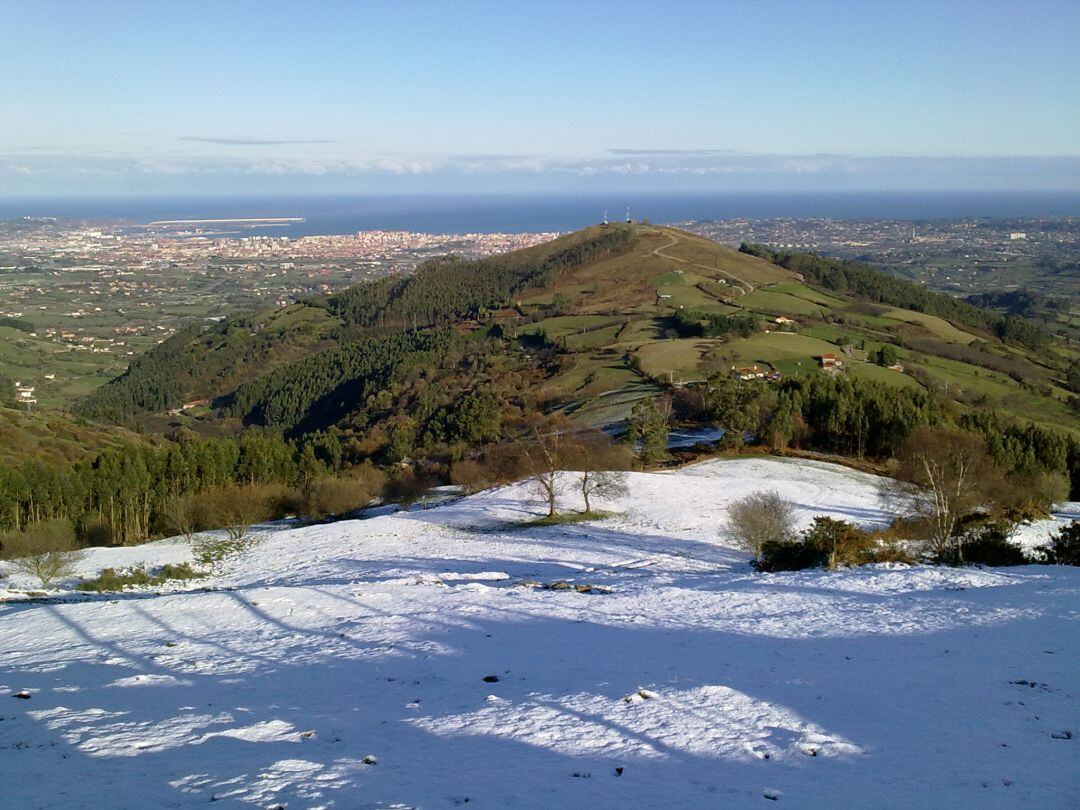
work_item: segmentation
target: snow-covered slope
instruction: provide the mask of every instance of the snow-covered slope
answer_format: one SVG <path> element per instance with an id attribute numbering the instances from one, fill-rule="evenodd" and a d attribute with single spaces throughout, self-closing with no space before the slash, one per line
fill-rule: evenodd
<path id="1" fill-rule="evenodd" d="M 137 593 L 0 607 L 0 743 L 7 775 L 0 806 L 128 808 L 214 806 L 377 808 L 403 807 L 760 807 L 772 800 L 794 807 L 1077 807 L 1080 730 L 1079 569 L 1035 566 L 997 570 L 875 567 L 854 571 L 757 575 L 718 532 L 728 501 L 750 491 L 774 487 L 798 505 L 803 520 L 822 513 L 871 525 L 882 524 L 873 478 L 832 465 L 776 460 L 708 462 L 676 472 L 631 475 L 631 495 L 610 507 L 620 514 L 598 523 L 526 529 L 508 527 L 534 510 L 521 486 L 498 489 L 439 508 L 274 533 L 225 573 L 169 595 Z M 82 567 L 185 559 L 184 545 L 165 542 L 135 549 L 94 552 Z M 1029 529 L 1036 543 L 1051 523 Z"/>

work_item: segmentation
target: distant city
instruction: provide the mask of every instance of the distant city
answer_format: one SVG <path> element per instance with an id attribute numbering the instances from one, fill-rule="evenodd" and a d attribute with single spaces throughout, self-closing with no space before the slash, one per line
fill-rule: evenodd
<path id="1" fill-rule="evenodd" d="M 75 221 L 24 219 L 0 224 L 0 318 L 20 325 L 22 332 L 12 331 L 12 351 L 0 359 L 0 370 L 15 379 L 37 382 L 37 396 L 48 405 L 62 402 L 123 371 L 132 357 L 161 342 L 191 319 L 218 320 L 238 311 L 287 304 L 374 278 L 410 270 L 425 259 L 450 253 L 470 257 L 509 251 L 551 240 L 557 233 L 510 233 L 434 234 L 403 231 L 366 231 L 349 235 L 290 237 L 255 235 L 229 238 L 205 227 L 211 223 L 171 222 L 138 227 L 122 222 L 87 224 Z"/>

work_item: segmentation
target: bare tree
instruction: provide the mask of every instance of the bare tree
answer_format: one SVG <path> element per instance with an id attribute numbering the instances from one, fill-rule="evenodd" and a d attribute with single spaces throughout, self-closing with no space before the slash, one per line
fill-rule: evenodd
<path id="1" fill-rule="evenodd" d="M 725 529 L 737 542 L 753 554 L 755 561 L 760 561 L 763 546 L 770 542 L 781 542 L 791 540 L 795 532 L 794 508 L 775 491 L 759 491 L 734 501 L 729 505 Z"/>
<path id="2" fill-rule="evenodd" d="M 162 514 L 162 520 L 165 527 L 183 537 L 189 543 L 199 528 L 199 510 L 196 502 L 191 496 L 173 496 L 166 502 Z"/>
<path id="3" fill-rule="evenodd" d="M 42 589 L 48 589 L 59 580 L 74 575 L 76 565 L 83 555 L 76 547 L 73 527 L 67 520 L 53 520 L 30 525 L 23 531 L 4 532 L 3 543 L 4 555 L 15 570 L 31 575 L 39 579 Z"/>
<path id="4" fill-rule="evenodd" d="M 557 499 L 562 489 L 563 481 L 560 473 L 576 455 L 577 449 L 572 430 L 566 419 L 559 414 L 548 416 L 535 414 L 510 425 L 510 438 L 517 452 L 520 468 L 527 478 L 531 489 L 548 508 L 548 518 L 557 515 Z"/>
<path id="5" fill-rule="evenodd" d="M 615 498 L 624 496 L 628 491 L 623 470 L 629 468 L 632 454 L 628 446 L 615 444 L 607 434 L 597 428 L 580 433 L 575 439 L 572 456 L 569 460 L 568 468 L 581 472 L 578 488 L 583 498 L 585 514 L 591 513 L 591 497 Z"/>
<path id="6" fill-rule="evenodd" d="M 625 496 L 629 491 L 624 472 L 612 470 L 581 470 L 580 488 L 584 503 L 584 513 L 588 514 L 592 511 L 590 500 L 592 496 L 611 499 Z"/>
<path id="7" fill-rule="evenodd" d="M 898 454 L 895 480 L 887 483 L 882 492 L 883 499 L 923 532 L 924 538 L 939 558 L 946 557 L 951 547 L 955 545 L 957 563 L 963 563 L 963 538 L 955 535 L 959 519 L 984 505 L 998 486 L 1001 474 L 987 454 L 982 440 L 970 433 L 939 428 L 921 428 L 910 435 Z"/>
<path id="8" fill-rule="evenodd" d="M 217 524 L 226 531 L 230 539 L 237 541 L 243 539 L 250 529 L 252 525 L 267 518 L 269 494 L 265 488 L 258 485 L 224 486 L 214 494 L 213 504 Z"/>

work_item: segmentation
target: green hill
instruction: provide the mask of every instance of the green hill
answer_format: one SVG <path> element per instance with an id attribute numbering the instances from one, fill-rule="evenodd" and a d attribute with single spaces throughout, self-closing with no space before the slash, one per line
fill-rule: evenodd
<path id="1" fill-rule="evenodd" d="M 70 463 L 92 458 L 104 450 L 153 444 L 153 438 L 138 435 L 119 427 L 91 424 L 74 420 L 62 413 L 43 409 L 28 412 L 22 408 L 0 407 L 0 464 L 21 462 L 28 459 L 44 463 Z"/>
<path id="2" fill-rule="evenodd" d="M 605 423 L 624 418 L 635 399 L 747 365 L 785 379 L 820 375 L 821 355 L 833 354 L 840 360 L 836 373 L 900 389 L 920 389 L 963 408 L 996 407 L 1046 424 L 1077 430 L 1060 358 L 1048 349 L 1050 337 L 1024 318 L 1006 317 L 855 264 L 747 247 L 742 252 L 672 228 L 615 224 L 594 226 L 537 247 L 476 261 L 449 257 L 428 262 L 411 275 L 380 280 L 283 308 L 234 317 L 207 329 L 194 325 L 133 362 L 127 372 L 83 399 L 77 410 L 87 417 L 160 429 L 183 424 L 206 433 L 259 424 L 297 435 L 342 424 L 362 429 L 420 408 L 421 418 L 485 376 L 515 382 L 503 395 L 563 409 L 581 421 Z M 442 391 L 426 405 L 417 399 L 429 382 Z M 469 355 L 475 367 L 470 375 L 459 368 Z M 206 401 L 177 415 L 176 408 Z"/>

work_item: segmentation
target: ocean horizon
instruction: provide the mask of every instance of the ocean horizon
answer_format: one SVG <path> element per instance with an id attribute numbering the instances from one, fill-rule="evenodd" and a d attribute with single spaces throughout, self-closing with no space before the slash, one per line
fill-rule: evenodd
<path id="1" fill-rule="evenodd" d="M 0 220 L 37 217 L 144 224 L 153 220 L 270 217 L 301 217 L 305 220 L 271 227 L 231 230 L 228 235 L 243 236 L 255 233 L 292 237 L 352 233 L 362 230 L 406 230 L 431 233 L 571 231 L 600 221 L 605 213 L 612 220 L 624 220 L 628 208 L 632 219 L 664 223 L 705 220 L 806 218 L 919 220 L 973 218 L 1054 218 L 1080 215 L 1080 192 L 873 192 L 664 194 L 623 192 L 588 194 L 493 194 L 249 196 L 76 197 L 0 198 Z"/>

